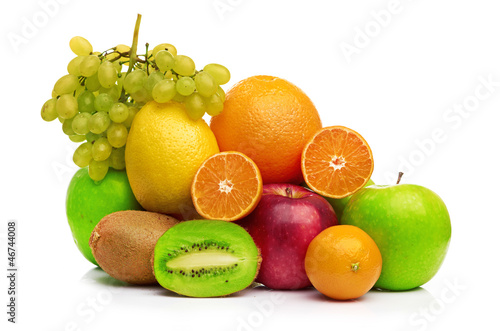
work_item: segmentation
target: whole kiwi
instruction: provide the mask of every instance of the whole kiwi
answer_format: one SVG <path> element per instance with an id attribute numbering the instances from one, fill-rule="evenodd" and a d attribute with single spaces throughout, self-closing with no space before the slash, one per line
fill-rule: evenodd
<path id="1" fill-rule="evenodd" d="M 90 237 L 89 244 L 93 255 L 100 267 L 113 278 L 132 284 L 144 285 L 157 283 L 150 261 L 157 241 L 166 231 L 179 222 L 175 218 L 162 214 L 152 212 L 127 210 L 115 212 L 102 218 L 93 231 Z"/>

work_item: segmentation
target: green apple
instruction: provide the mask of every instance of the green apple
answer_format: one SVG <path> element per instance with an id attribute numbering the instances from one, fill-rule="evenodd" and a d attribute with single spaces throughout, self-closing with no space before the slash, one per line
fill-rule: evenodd
<path id="1" fill-rule="evenodd" d="M 90 236 L 94 228 L 103 217 L 109 214 L 117 211 L 134 209 L 139 210 L 142 208 L 135 198 L 130 187 L 126 172 L 110 169 L 103 180 L 96 182 L 89 177 L 88 168 L 82 168 L 76 172 L 71 181 L 67 192 L 66 205 L 66 211 L 68 222 L 72 232 L 74 241 L 81 253 L 91 262 L 98 265 L 93 256 L 89 244 Z"/>
<path id="2" fill-rule="evenodd" d="M 444 259 L 448 248 L 451 236 L 451 225 L 448 211 L 442 199 L 434 192 L 424 187 L 410 184 L 397 184 L 390 186 L 374 185 L 361 189 L 353 195 L 344 210 L 340 223 L 358 226 L 371 236 L 381 251 L 383 262 L 381 275 L 375 286 L 382 289 L 393 290 L 408 290 L 422 285 L 430 280 L 436 274 Z"/>
<path id="3" fill-rule="evenodd" d="M 346 198 L 336 199 L 322 196 L 332 205 L 332 206 L 336 214 L 338 220 L 339 219 L 340 220 L 344 211 L 345 207 L 350 200 L 352 196 L 351 194 L 350 196 L 344 197 Z M 363 186 L 365 187 L 370 186 L 375 184 L 372 179 L 369 179 L 367 183 Z"/>

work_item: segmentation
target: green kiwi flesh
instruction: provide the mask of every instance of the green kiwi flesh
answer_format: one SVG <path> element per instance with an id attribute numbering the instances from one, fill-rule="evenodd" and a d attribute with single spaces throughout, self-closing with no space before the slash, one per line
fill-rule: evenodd
<path id="1" fill-rule="evenodd" d="M 112 277 L 125 282 L 138 285 L 157 284 L 151 264 L 151 256 L 157 241 L 166 231 L 180 222 L 173 217 L 153 212 L 128 210 L 116 212 L 108 215 L 101 219 L 94 229 L 90 237 L 89 244 L 93 255 L 101 268 Z"/>
<path id="2" fill-rule="evenodd" d="M 259 251 L 250 235 L 240 226 L 230 222 L 215 220 L 193 220 L 182 222 L 172 227 L 160 237 L 155 247 L 153 259 L 155 277 L 160 285 L 167 289 L 185 296 L 196 297 L 212 297 L 225 296 L 244 289 L 252 284 L 258 272 L 261 259 Z"/>

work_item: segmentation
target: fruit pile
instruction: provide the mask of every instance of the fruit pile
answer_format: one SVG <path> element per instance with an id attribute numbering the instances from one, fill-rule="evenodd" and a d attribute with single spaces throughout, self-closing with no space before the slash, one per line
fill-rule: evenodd
<path id="1" fill-rule="evenodd" d="M 42 119 L 49 120 L 59 118 L 72 141 L 87 140 L 75 151 L 75 162 L 82 167 L 73 177 L 68 190 L 66 209 L 74 240 L 83 255 L 114 278 L 133 284 L 157 284 L 185 296 L 200 297 L 225 296 L 244 289 L 256 282 L 273 289 L 292 290 L 313 286 L 326 296 L 339 300 L 357 299 L 374 287 L 389 290 L 408 290 L 422 285 L 434 276 L 445 258 L 451 235 L 450 219 L 445 204 L 435 193 L 421 186 L 406 184 L 375 185 L 371 179 L 374 168 L 373 153 L 366 140 L 357 132 L 344 126 L 324 126 L 312 101 L 295 85 L 278 77 L 254 76 L 240 81 L 225 94 L 219 85 L 229 82 L 230 74 L 224 66 L 212 64 L 197 72 L 191 59 L 177 54 L 175 47 L 169 44 L 161 44 L 141 57 L 136 54 L 138 29 L 137 24 L 131 48 L 120 45 L 102 53 L 93 53 L 92 47 L 81 37 L 72 38 L 70 46 L 78 56 L 69 63 L 68 73 L 55 84 L 53 98 L 42 107 Z M 210 126 L 201 118 L 205 112 L 212 116 Z M 116 127 L 123 131 L 118 145 Z M 127 72 L 121 72 L 121 65 L 129 65 Z"/>

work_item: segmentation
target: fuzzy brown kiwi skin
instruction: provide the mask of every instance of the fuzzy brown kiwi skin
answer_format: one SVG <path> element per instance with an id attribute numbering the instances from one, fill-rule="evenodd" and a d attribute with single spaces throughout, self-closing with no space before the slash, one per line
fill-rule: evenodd
<path id="1" fill-rule="evenodd" d="M 150 259 L 157 241 L 167 230 L 180 221 L 172 217 L 162 214 L 144 211 L 134 211 L 130 210 L 116 212 L 106 216 L 95 227 L 90 237 L 89 244 L 93 255 L 101 268 L 112 277 L 131 284 L 142 285 L 148 285 L 157 284 L 150 262 Z"/>

